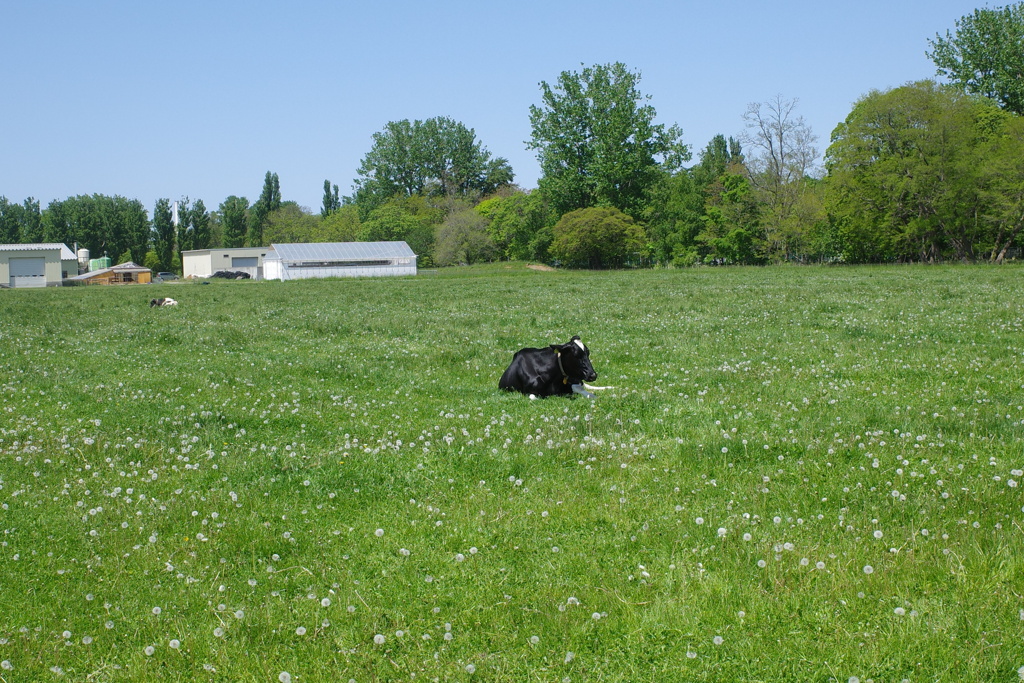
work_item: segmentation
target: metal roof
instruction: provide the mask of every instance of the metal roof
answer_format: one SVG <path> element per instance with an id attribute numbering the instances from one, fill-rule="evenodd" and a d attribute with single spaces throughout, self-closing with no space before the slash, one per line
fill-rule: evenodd
<path id="1" fill-rule="evenodd" d="M 61 260 L 77 260 L 75 255 L 64 243 L 37 243 L 33 244 L 0 244 L 0 250 L 7 251 L 43 250 L 56 249 L 60 249 L 60 256 Z"/>
<path id="2" fill-rule="evenodd" d="M 272 244 L 276 257 L 283 261 L 330 261 L 341 260 L 350 261 L 401 258 L 416 258 L 415 254 L 404 240 L 391 242 L 345 242 L 298 244 Z M 272 253 L 267 253 L 267 259 L 273 258 Z"/>
<path id="3" fill-rule="evenodd" d="M 86 280 L 101 274 L 114 271 L 121 272 L 152 272 L 151 269 L 140 266 L 130 261 L 110 267 L 88 272 L 69 278 L 71 280 Z"/>

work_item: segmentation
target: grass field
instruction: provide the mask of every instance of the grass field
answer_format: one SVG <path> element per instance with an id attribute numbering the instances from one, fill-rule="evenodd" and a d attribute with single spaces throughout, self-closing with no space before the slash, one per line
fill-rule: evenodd
<path id="1" fill-rule="evenodd" d="M 1024 305 L 1020 267 L 741 268 L 632 272 L 540 272 L 505 264 L 402 279 L 191 284 L 0 291 L 0 678 L 6 681 L 348 681 L 1014 681 L 1024 677 Z M 516 349 L 567 340 L 581 334 L 606 390 L 595 398 L 531 400 L 497 391 L 498 378 Z M 149 298 L 167 295 L 181 301 L 177 308 L 149 309 Z"/>

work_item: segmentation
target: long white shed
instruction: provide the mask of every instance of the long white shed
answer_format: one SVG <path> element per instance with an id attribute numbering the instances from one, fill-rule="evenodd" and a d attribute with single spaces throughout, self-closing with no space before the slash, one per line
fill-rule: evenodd
<path id="1" fill-rule="evenodd" d="M 354 242 L 298 244 L 274 244 L 264 259 L 264 275 L 266 279 L 288 280 L 308 278 L 394 276 L 417 275 L 417 256 L 405 241 L 390 242 Z"/>

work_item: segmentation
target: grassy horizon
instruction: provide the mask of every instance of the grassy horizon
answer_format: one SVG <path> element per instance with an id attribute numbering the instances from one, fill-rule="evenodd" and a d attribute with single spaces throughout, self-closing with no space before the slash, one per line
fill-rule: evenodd
<path id="1" fill-rule="evenodd" d="M 1016 266 L 736 268 L 621 272 L 537 272 L 519 264 L 497 264 L 400 279 L 240 282 L 0 291 L 0 680 L 471 680 L 618 681 L 715 680 L 1019 680 L 1024 662 L 1024 452 L 1024 306 L 1016 294 L 1024 272 Z M 591 347 L 599 384 L 614 386 L 594 399 L 535 400 L 498 391 L 496 382 L 517 348 L 566 341 L 576 333 Z M 179 307 L 149 309 L 155 296 L 174 296 Z"/>

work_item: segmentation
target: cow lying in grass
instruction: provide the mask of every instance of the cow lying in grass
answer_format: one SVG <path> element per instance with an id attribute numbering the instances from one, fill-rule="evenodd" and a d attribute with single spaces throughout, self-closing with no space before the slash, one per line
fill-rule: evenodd
<path id="1" fill-rule="evenodd" d="M 576 393 L 589 398 L 595 397 L 587 389 L 599 389 L 608 387 L 587 387 L 584 383 L 596 380 L 597 376 L 590 361 L 590 351 L 580 340 L 580 336 L 574 336 L 568 343 L 551 345 L 545 348 L 523 348 L 515 353 L 511 363 L 499 380 L 499 388 L 508 391 L 518 391 L 533 398 Z"/>
<path id="2" fill-rule="evenodd" d="M 152 299 L 150 303 L 150 307 L 161 306 L 174 306 L 179 305 L 177 301 L 171 298 L 165 298 Z"/>

